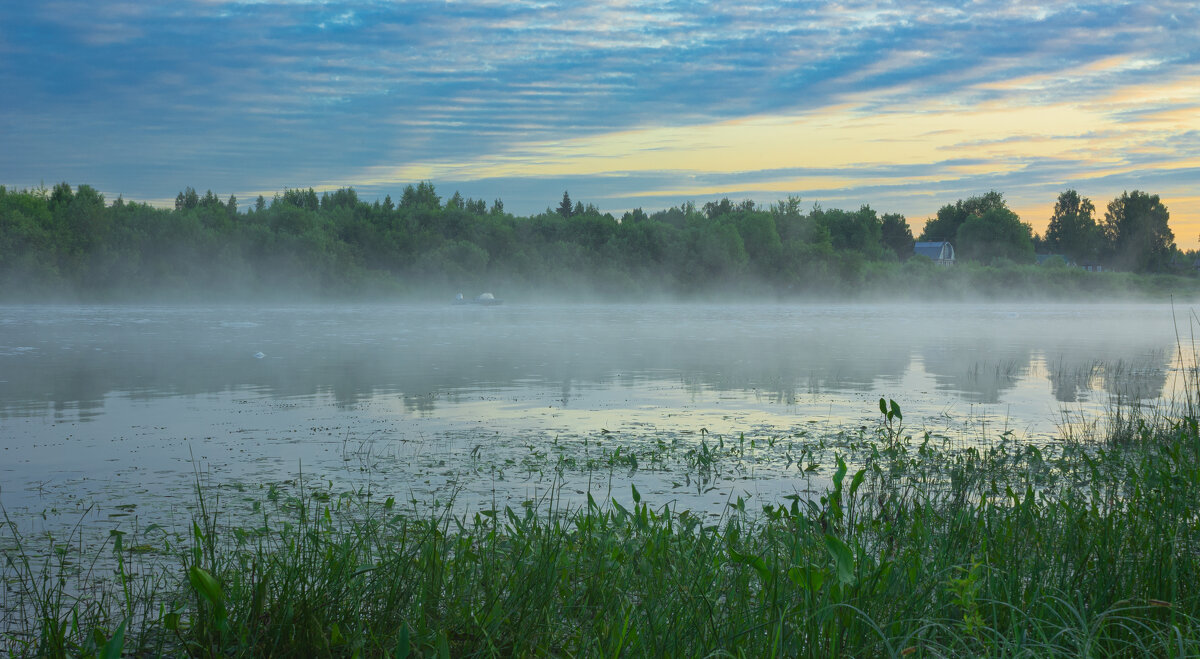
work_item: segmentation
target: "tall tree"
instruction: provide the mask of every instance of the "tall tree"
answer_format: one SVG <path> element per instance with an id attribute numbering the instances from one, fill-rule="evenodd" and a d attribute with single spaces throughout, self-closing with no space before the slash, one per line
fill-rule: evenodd
<path id="1" fill-rule="evenodd" d="M 978 215 L 971 215 L 959 228 L 955 242 L 957 256 L 963 259 L 989 263 L 1004 259 L 1019 263 L 1029 263 L 1034 261 L 1035 257 L 1032 239 L 1032 229 L 1028 224 L 1022 223 L 1016 213 L 1006 208 L 991 208 Z"/>
<path id="2" fill-rule="evenodd" d="M 49 208 L 52 212 L 71 203 L 74 193 L 69 183 L 64 181 L 55 185 L 52 192 L 49 197 Z"/>
<path id="3" fill-rule="evenodd" d="M 306 190 L 296 189 L 285 189 L 283 194 L 282 201 L 287 204 L 311 211 L 316 211 L 320 206 L 320 201 L 314 190 L 311 187 Z"/>
<path id="4" fill-rule="evenodd" d="M 809 217 L 820 227 L 824 228 L 831 238 L 833 247 L 838 250 L 853 250 L 870 256 L 881 256 L 881 223 L 874 210 L 864 204 L 857 213 L 836 209 L 825 209 L 815 206 Z"/>
<path id="5" fill-rule="evenodd" d="M 714 219 L 723 215 L 731 214 L 735 210 L 733 202 L 726 196 L 718 202 L 706 202 L 702 207 L 704 212 L 710 219 Z"/>
<path id="6" fill-rule="evenodd" d="M 189 186 L 186 189 L 178 194 L 175 201 L 175 210 L 193 209 L 199 206 L 200 202 L 200 198 L 195 189 Z"/>
<path id="7" fill-rule="evenodd" d="M 631 224 L 648 221 L 649 217 L 645 213 L 641 207 L 625 212 L 620 220 L 622 225 L 626 225 Z"/>
<path id="8" fill-rule="evenodd" d="M 1097 259 L 1103 243 L 1103 233 L 1094 218 L 1095 207 L 1089 198 L 1081 197 L 1074 189 L 1069 189 L 1059 194 L 1044 239 L 1046 251 L 1064 255 L 1076 261 L 1091 261 Z"/>
<path id="9" fill-rule="evenodd" d="M 903 260 L 912 256 L 915 241 L 910 228 L 903 214 L 889 213 L 881 216 L 881 241 L 885 248 L 895 253 L 899 259 Z"/>
<path id="10" fill-rule="evenodd" d="M 1141 272 L 1165 270 L 1175 246 L 1173 233 L 1168 225 L 1169 212 L 1158 196 L 1135 190 L 1114 199 L 1108 204 L 1104 224 L 1104 232 L 1108 241 L 1114 267 Z"/>
<path id="11" fill-rule="evenodd" d="M 920 237 L 920 241 L 947 241 L 955 243 L 959 229 L 971 216 L 981 216 L 991 210 L 999 209 L 1008 210 L 1006 203 L 1003 198 L 1002 193 L 993 190 L 983 195 L 958 200 L 955 204 L 943 206 L 938 212 L 936 217 L 927 221 Z"/>
<path id="12" fill-rule="evenodd" d="M 567 191 L 564 191 L 563 197 L 557 210 L 558 214 L 565 218 L 571 218 L 574 209 L 571 200 Z"/>
<path id="13" fill-rule="evenodd" d="M 404 190 L 401 198 L 400 207 L 402 208 L 413 209 L 422 206 L 436 208 L 440 208 L 440 198 L 436 193 L 435 189 L 432 183 L 428 181 L 422 181 L 417 186 L 407 185 Z"/>

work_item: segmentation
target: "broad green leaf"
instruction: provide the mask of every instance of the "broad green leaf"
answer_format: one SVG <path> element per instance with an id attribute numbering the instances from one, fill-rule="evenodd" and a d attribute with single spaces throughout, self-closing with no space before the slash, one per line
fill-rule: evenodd
<path id="1" fill-rule="evenodd" d="M 840 492 L 842 488 L 842 483 L 847 472 L 847 466 L 844 460 L 839 455 L 837 458 L 837 467 L 832 479 L 834 486 L 835 492 Z"/>
<path id="2" fill-rule="evenodd" d="M 866 470 L 864 469 L 859 469 L 853 477 L 850 489 L 851 496 L 855 495 L 854 494 L 864 481 Z"/>
<path id="3" fill-rule="evenodd" d="M 788 570 L 787 575 L 790 580 L 797 585 L 807 590 L 811 593 L 816 593 L 821 587 L 825 579 L 825 572 L 816 566 L 809 565 L 802 567 L 793 567 Z"/>
<path id="4" fill-rule="evenodd" d="M 99 655 L 100 659 L 120 659 L 123 651 L 125 633 L 128 620 L 123 620 L 114 633 L 111 639 L 108 640 L 101 649 Z"/>
<path id="5" fill-rule="evenodd" d="M 223 602 L 223 593 L 218 583 L 208 572 L 197 566 L 192 566 L 188 571 L 189 580 L 193 588 L 206 600 L 215 605 Z"/>
<path id="6" fill-rule="evenodd" d="M 730 547 L 729 552 L 731 559 L 735 562 L 750 566 L 756 571 L 765 584 L 769 582 L 771 576 L 771 572 L 763 559 L 757 555 L 740 553 Z"/>
<path id="7" fill-rule="evenodd" d="M 854 568 L 855 570 L 853 554 L 850 548 L 840 539 L 828 533 L 825 536 L 825 542 L 828 550 L 835 561 L 838 580 L 842 583 L 848 585 L 853 583 L 855 579 Z"/>
<path id="8" fill-rule="evenodd" d="M 408 627 L 406 623 L 402 623 L 396 650 L 395 655 L 396 659 L 407 659 L 411 651 Z"/>

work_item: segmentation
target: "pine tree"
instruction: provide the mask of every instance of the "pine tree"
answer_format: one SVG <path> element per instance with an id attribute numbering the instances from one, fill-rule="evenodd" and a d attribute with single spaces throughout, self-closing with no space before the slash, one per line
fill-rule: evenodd
<path id="1" fill-rule="evenodd" d="M 570 218 L 573 213 L 573 206 L 571 200 L 567 191 L 564 191 L 563 198 L 558 208 L 558 213 L 565 218 Z"/>

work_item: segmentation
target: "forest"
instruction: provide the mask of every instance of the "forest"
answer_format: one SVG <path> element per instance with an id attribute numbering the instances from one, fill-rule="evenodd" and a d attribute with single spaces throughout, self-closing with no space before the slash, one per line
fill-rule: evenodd
<path id="1" fill-rule="evenodd" d="M 943 205 L 916 237 L 905 216 L 862 207 L 854 211 L 803 205 L 794 195 L 764 207 L 751 200 L 683 204 L 650 213 L 637 208 L 618 217 L 564 195 L 558 204 L 528 217 L 506 213 L 503 202 L 466 198 L 457 192 L 444 200 L 429 181 L 407 186 L 398 197 L 366 202 L 351 187 L 319 194 L 312 189 L 286 189 L 269 200 L 260 196 L 248 206 L 188 187 L 177 196 L 173 210 L 118 198 L 110 202 L 92 186 L 63 183 L 47 188 L 0 191 L 0 297 L 7 301 L 102 301 L 260 297 L 448 299 L 454 292 L 570 296 L 574 299 L 634 300 L 667 297 L 758 296 L 769 298 L 919 296 L 1127 294 L 1157 296 L 1197 290 L 1196 253 L 1179 251 L 1168 223 L 1170 213 L 1158 196 L 1135 190 L 1110 201 L 1101 217 L 1091 200 L 1070 189 L 1060 193 L 1044 236 L 1037 234 L 1009 208 L 1002 193 L 994 191 Z M 914 240 L 952 242 L 958 262 L 947 269 L 913 253 Z"/>

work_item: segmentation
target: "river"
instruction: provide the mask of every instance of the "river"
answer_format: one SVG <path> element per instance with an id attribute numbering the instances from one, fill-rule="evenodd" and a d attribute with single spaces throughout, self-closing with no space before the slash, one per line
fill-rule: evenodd
<path id="1" fill-rule="evenodd" d="M 492 307 L 393 305 L 258 307 L 26 306 L 0 308 L 0 504 L 31 533 L 69 525 L 81 517 L 99 525 L 174 523 L 187 518 L 195 481 L 235 486 L 248 502 L 265 484 L 307 481 L 332 489 L 367 489 L 419 509 L 452 501 L 469 508 L 536 500 L 553 490 L 576 502 L 587 492 L 628 498 L 632 483 L 649 501 L 716 510 L 737 497 L 768 501 L 821 488 L 821 471 L 799 468 L 817 438 L 863 439 L 879 424 L 879 397 L 897 401 L 908 432 L 965 444 L 997 440 L 1052 442 L 1063 434 L 1065 419 L 1100 418 L 1115 405 L 1164 406 L 1175 395 L 1182 362 L 1191 351 L 1191 310 L 1151 304 L 707 305 L 507 305 Z M 698 457 L 702 445 L 728 452 L 714 474 Z"/>

